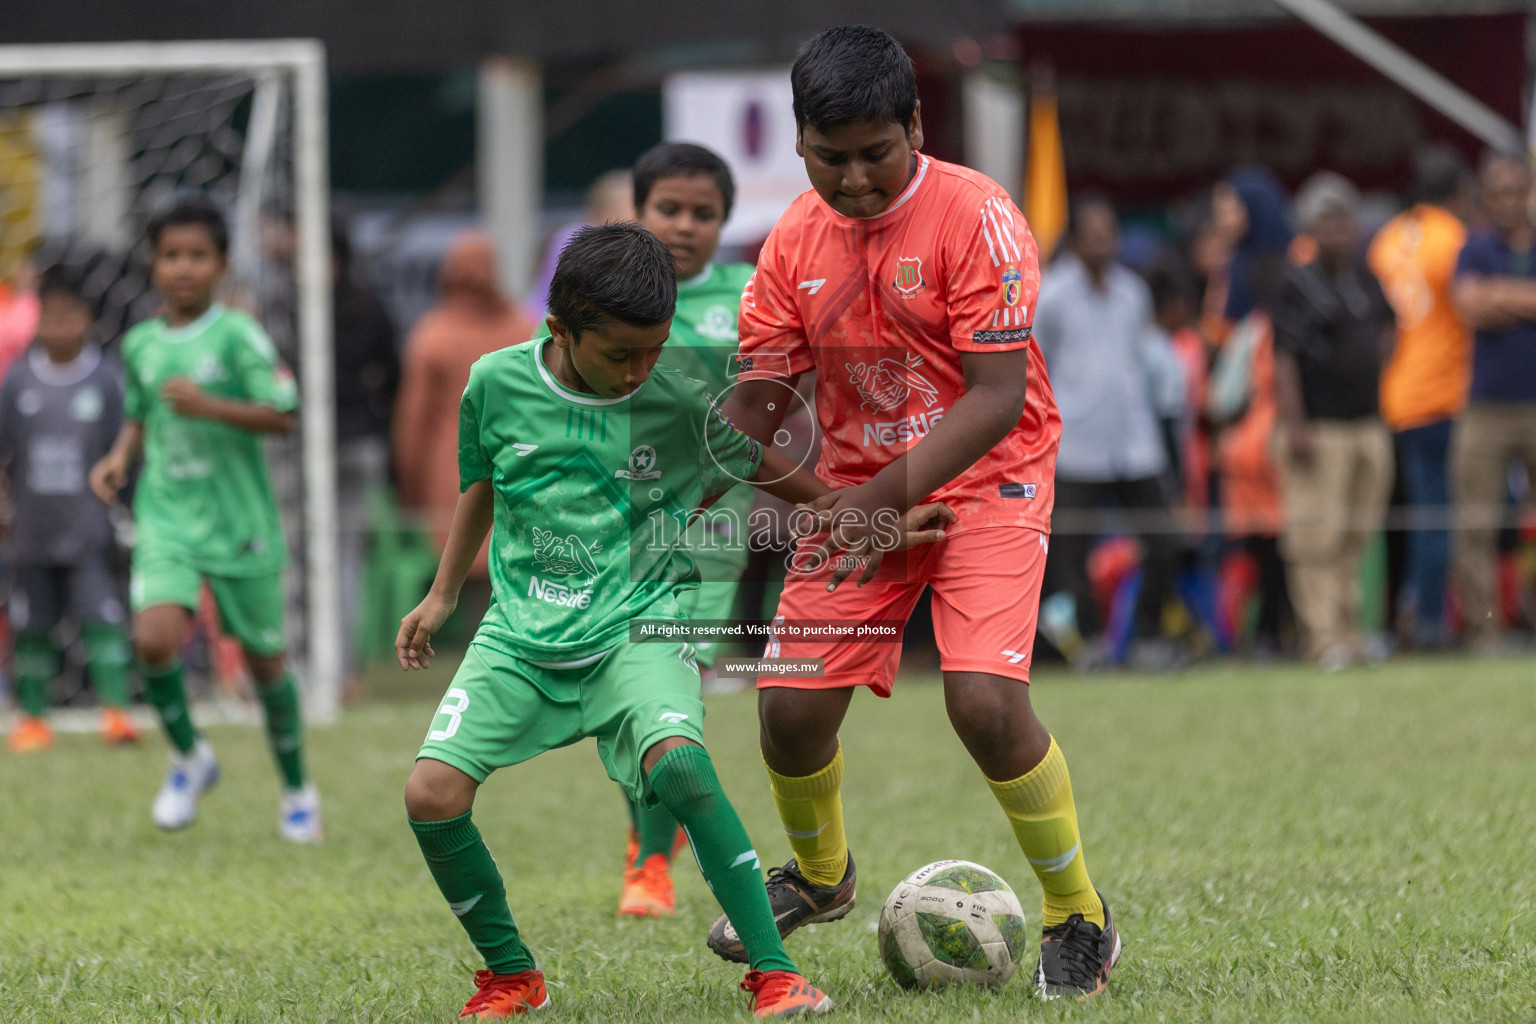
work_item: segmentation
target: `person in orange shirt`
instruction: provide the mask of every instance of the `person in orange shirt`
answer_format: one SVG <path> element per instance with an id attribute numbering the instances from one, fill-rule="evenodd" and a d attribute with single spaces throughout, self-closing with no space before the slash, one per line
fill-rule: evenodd
<path id="1" fill-rule="evenodd" d="M 1040 281 L 1037 245 L 1015 204 L 998 184 L 974 171 L 925 156 L 913 64 L 894 38 L 874 28 L 840 27 L 822 32 L 802 48 L 791 74 L 797 141 L 811 184 L 776 223 L 741 299 L 739 381 L 722 408 L 733 424 L 765 444 L 777 438 L 802 374 L 816 372 L 815 408 L 824 435 L 816 476 L 837 490 L 808 506 L 844 553 L 827 559 L 816 536 L 806 536 L 792 559 L 767 659 L 819 659 L 817 672 L 787 664 L 758 678 L 762 747 L 775 803 L 796 857 L 770 873 L 767 890 L 781 933 L 848 915 L 857 880 L 844 829 L 840 791 L 844 763 L 837 733 L 858 687 L 889 697 L 900 656 L 899 644 L 802 633 L 839 623 L 904 622 L 929 583 L 949 721 L 989 783 L 1044 891 L 1043 935 L 1033 984 L 1043 998 L 1085 998 L 1103 991 L 1120 951 L 1119 932 L 1087 872 L 1065 755 L 1032 710 L 1028 681 L 1050 522 L 1061 420 L 1032 327 Z M 941 542 L 881 559 L 880 524 L 924 502 L 944 502 L 958 518 Z M 731 923 L 722 916 L 709 931 L 708 945 L 726 960 L 745 955 Z M 858 586 L 836 587 L 853 564 L 865 568 Z"/>
<path id="2" fill-rule="evenodd" d="M 392 445 L 401 507 L 423 519 L 440 549 L 447 536 L 459 490 L 457 473 L 458 407 L 472 364 L 483 354 L 528 340 L 535 326 L 499 288 L 492 240 L 481 231 L 461 234 L 448 248 L 442 263 L 439 302 L 418 320 L 407 341 L 395 411 Z M 487 553 L 483 548 L 472 570 L 471 580 L 488 580 Z"/>
<path id="3" fill-rule="evenodd" d="M 1470 180 L 1465 164 L 1452 148 L 1440 146 L 1428 148 L 1416 159 L 1415 204 L 1384 225 L 1369 247 L 1368 260 L 1396 313 L 1398 329 L 1395 353 L 1382 372 L 1379 409 L 1392 431 L 1414 521 L 1409 537 L 1406 603 L 1414 611 L 1413 645 L 1431 650 L 1444 646 L 1449 639 L 1445 613 L 1446 579 L 1450 553 L 1449 453 L 1453 423 L 1465 406 L 1471 368 L 1471 333 L 1454 305 L 1450 292 L 1458 255 L 1468 237 L 1464 223 Z"/>

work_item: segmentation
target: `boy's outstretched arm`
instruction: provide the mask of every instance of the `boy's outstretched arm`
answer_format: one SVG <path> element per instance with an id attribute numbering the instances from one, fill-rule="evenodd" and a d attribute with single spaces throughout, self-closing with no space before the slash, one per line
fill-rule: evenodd
<path id="1" fill-rule="evenodd" d="M 259 403 L 220 398 L 203 391 L 188 378 L 173 378 L 165 383 L 160 396 L 178 415 L 215 420 L 250 432 L 285 435 L 292 432 L 297 420 L 293 413 L 280 411 Z"/>
<path id="2" fill-rule="evenodd" d="M 116 505 L 118 494 L 127 483 L 129 469 L 142 451 L 143 425 L 138 421 L 126 420 L 109 452 L 92 467 L 89 476 L 89 484 L 93 492 L 105 505 Z"/>
<path id="3" fill-rule="evenodd" d="M 395 645 L 398 663 L 405 670 L 428 667 L 435 653 L 430 644 L 431 638 L 455 608 L 462 585 L 482 546 L 493 522 L 493 484 L 489 478 L 473 484 L 460 495 L 435 579 L 428 594 L 419 605 L 403 618 Z"/>

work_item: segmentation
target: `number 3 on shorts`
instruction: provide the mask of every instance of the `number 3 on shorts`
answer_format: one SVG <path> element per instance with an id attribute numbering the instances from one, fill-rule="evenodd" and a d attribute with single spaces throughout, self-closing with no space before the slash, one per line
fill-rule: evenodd
<path id="1" fill-rule="evenodd" d="M 438 711 L 438 715 L 448 715 L 448 722 L 445 729 L 433 729 L 429 732 L 428 740 L 438 742 L 445 741 L 453 737 L 460 725 L 463 712 L 468 708 L 470 702 L 468 694 L 461 688 L 449 688 Z"/>

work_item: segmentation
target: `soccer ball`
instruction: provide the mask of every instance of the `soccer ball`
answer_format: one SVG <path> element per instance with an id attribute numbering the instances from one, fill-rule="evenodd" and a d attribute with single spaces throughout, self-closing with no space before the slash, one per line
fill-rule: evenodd
<path id="1" fill-rule="evenodd" d="M 881 958 L 892 978 L 903 988 L 972 984 L 999 987 L 1012 978 L 1028 942 L 1024 912 L 1014 892 L 1003 879 L 983 866 L 961 860 L 946 860 L 927 865 L 908 876 L 891 893 L 880 915 L 878 935 Z"/>

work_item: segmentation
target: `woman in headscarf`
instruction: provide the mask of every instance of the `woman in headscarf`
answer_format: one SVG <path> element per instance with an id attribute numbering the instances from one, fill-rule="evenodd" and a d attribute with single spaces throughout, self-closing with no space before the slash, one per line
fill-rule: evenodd
<path id="1" fill-rule="evenodd" d="M 1263 168 L 1249 167 L 1231 172 L 1213 191 L 1213 222 L 1231 243 L 1233 255 L 1227 279 L 1227 302 L 1207 395 L 1207 414 L 1220 429 L 1218 452 L 1220 499 L 1229 537 L 1251 558 L 1247 572 L 1223 566 L 1223 589 L 1228 597 L 1248 588 L 1232 586 L 1236 576 L 1256 574 L 1258 612 L 1254 639 L 1260 647 L 1275 653 L 1281 646 L 1283 625 L 1292 615 L 1277 538 L 1282 523 L 1278 479 L 1269 448 L 1276 421 L 1272 340 L 1269 312 L 1284 280 L 1288 250 L 1293 241 L 1287 193 L 1271 173 Z"/>
<path id="2" fill-rule="evenodd" d="M 529 340 L 535 325 L 501 292 L 492 242 L 482 231 L 462 233 L 449 247 L 441 265 L 439 302 L 420 318 L 408 338 L 394 419 L 393 454 L 401 506 L 425 521 L 440 548 L 445 540 L 459 492 L 457 449 L 459 400 L 467 384 L 471 365 L 485 353 Z M 487 576 L 487 554 L 483 548 L 470 577 L 481 580 Z"/>

